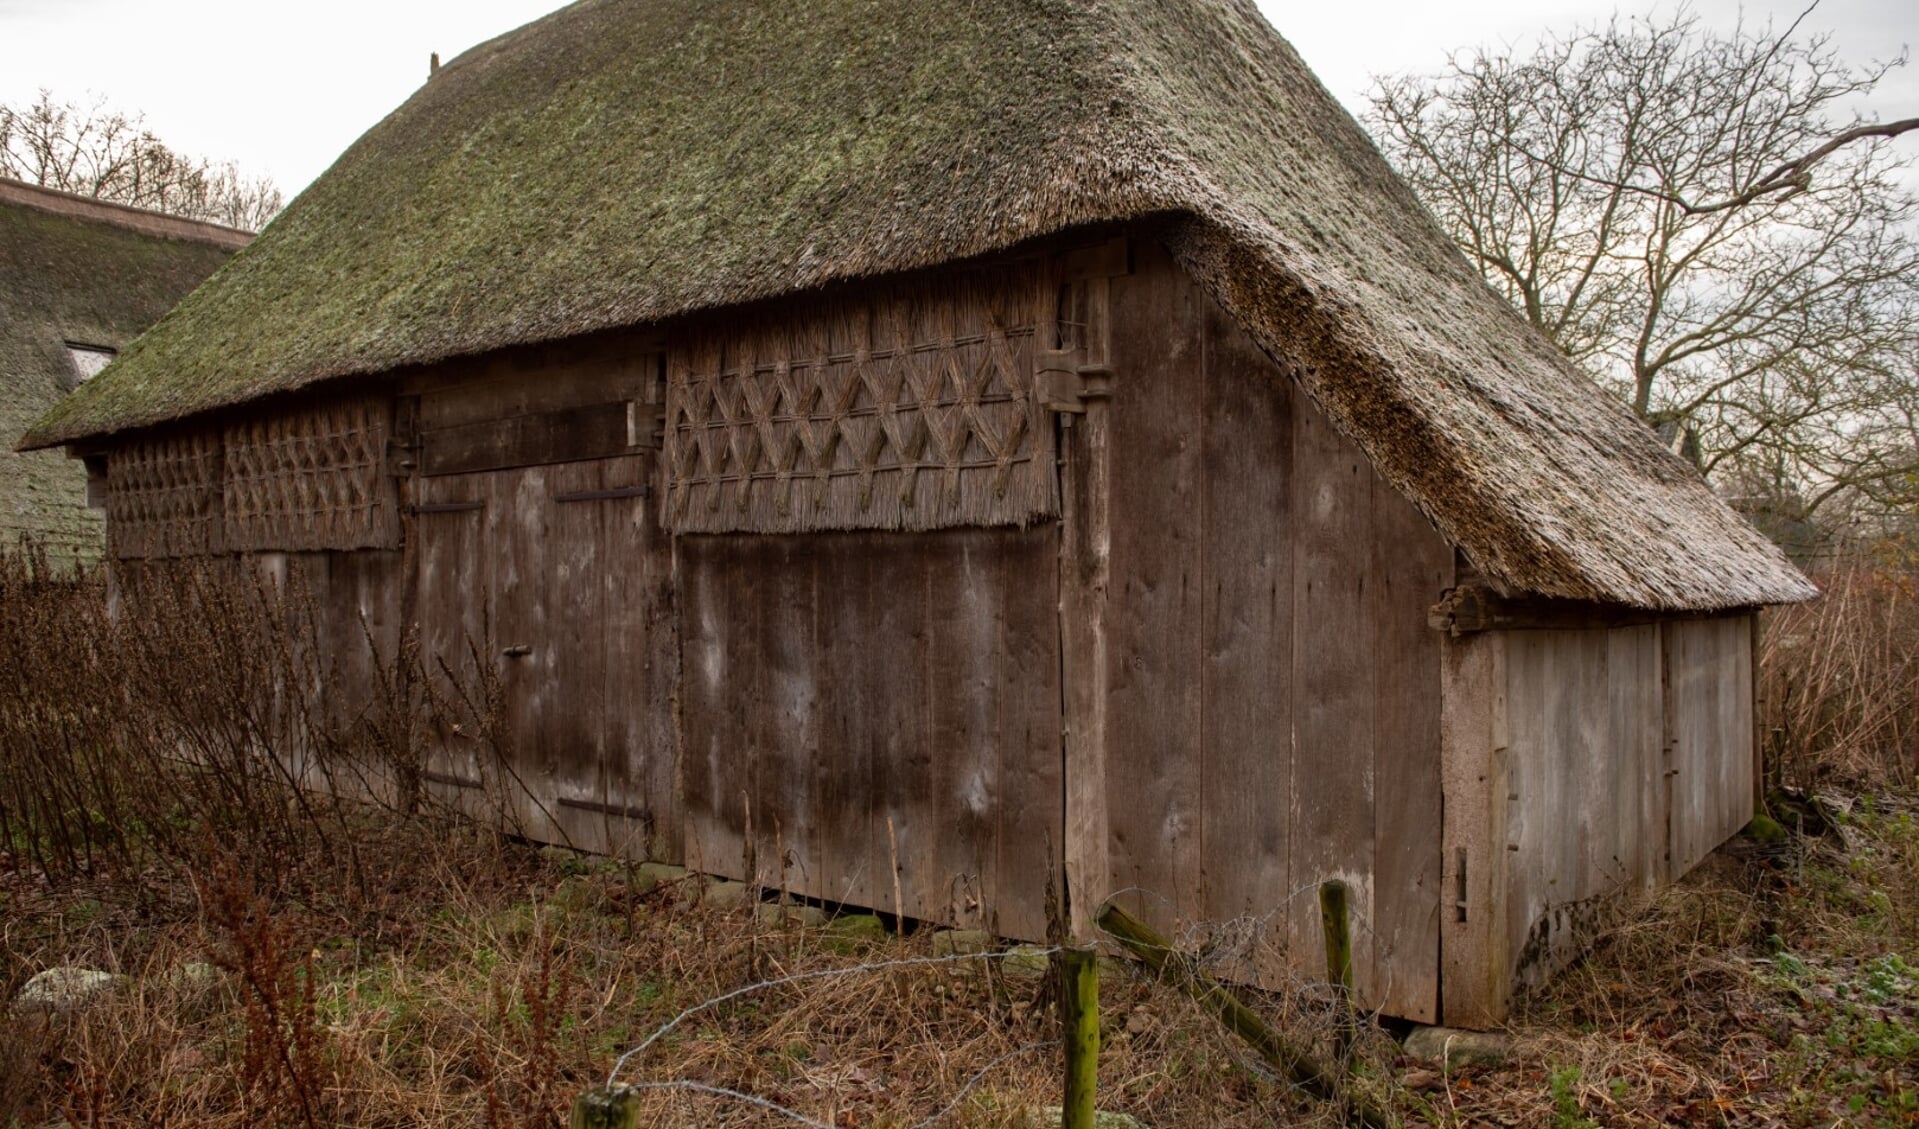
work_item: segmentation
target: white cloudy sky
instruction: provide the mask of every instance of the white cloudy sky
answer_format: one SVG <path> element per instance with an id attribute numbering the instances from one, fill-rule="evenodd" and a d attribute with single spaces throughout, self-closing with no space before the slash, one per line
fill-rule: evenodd
<path id="1" fill-rule="evenodd" d="M 0 0 L 0 101 L 18 105 L 45 87 L 66 100 L 103 96 L 119 109 L 144 111 L 151 129 L 175 148 L 202 156 L 238 160 L 248 173 L 271 175 L 291 196 L 425 79 L 430 51 L 449 59 L 464 49 L 562 5 L 559 0 L 335 0 L 321 5 L 252 0 Z M 1261 0 L 1260 7 L 1337 96 L 1356 109 L 1371 74 L 1437 70 L 1455 47 L 1524 43 L 1540 33 L 1644 11 L 1644 1 L 1622 8 L 1604 0 L 1479 0 L 1462 4 L 1420 0 L 1318 0 L 1313 4 Z M 1890 59 L 1919 38 L 1919 3 L 1914 0 L 1823 0 L 1804 26 L 1831 33 L 1842 56 L 1861 62 Z M 1693 10 L 1712 25 L 1790 23 L 1806 0 L 1694 0 Z M 1919 115 L 1919 71 L 1908 66 L 1888 79 L 1870 109 L 1887 119 Z"/>

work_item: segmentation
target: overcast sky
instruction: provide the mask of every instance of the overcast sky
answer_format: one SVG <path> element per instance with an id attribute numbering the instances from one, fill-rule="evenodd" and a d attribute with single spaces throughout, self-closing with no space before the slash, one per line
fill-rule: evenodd
<path id="1" fill-rule="evenodd" d="M 445 59 L 560 6 L 555 0 L 334 0 L 320 5 L 237 0 L 0 0 L 0 101 L 20 105 L 45 87 L 62 99 L 106 98 L 118 109 L 143 112 L 153 133 L 177 149 L 199 156 L 237 160 L 249 174 L 272 176 L 290 198 L 425 80 L 431 51 Z M 1438 70 L 1454 48 L 1525 43 L 1542 33 L 1647 10 L 1590 0 L 1485 0 L 1443 4 L 1434 0 L 1319 0 L 1313 4 L 1261 0 L 1260 7 L 1338 97 L 1357 110 L 1372 74 Z M 1919 37 L 1919 3 L 1914 0 L 1824 0 L 1804 26 L 1831 33 L 1842 56 L 1858 62 L 1891 59 Z M 1692 9 L 1713 26 L 1792 22 L 1805 4 L 1696 0 Z M 1885 119 L 1919 116 L 1919 76 L 1910 66 L 1888 78 L 1871 108 Z"/>

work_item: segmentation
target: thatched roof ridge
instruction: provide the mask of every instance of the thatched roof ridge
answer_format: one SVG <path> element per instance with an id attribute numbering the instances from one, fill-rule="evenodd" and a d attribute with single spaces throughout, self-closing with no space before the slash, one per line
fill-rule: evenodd
<path id="1" fill-rule="evenodd" d="M 1733 607 L 1804 598 L 1813 590 L 1781 555 L 1485 287 L 1351 121 L 1246 0 L 822 0 L 778 6 L 739 0 L 586 0 L 464 54 L 361 140 L 223 272 L 27 438 L 41 445 L 95 438 L 326 380 L 625 326 L 991 252 L 1080 225 L 1167 215 L 1180 259 L 1303 383 L 1396 484 L 1496 581 L 1547 595 L 1671 608 Z"/>

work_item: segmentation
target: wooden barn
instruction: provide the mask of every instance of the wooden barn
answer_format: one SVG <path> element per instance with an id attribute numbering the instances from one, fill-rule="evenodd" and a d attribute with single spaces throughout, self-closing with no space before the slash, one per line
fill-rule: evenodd
<path id="1" fill-rule="evenodd" d="M 1606 895 L 1675 878 L 1749 819 L 1755 784 L 1753 641 L 1756 608 L 1813 594 L 1778 551 L 1489 291 L 1250 0 L 812 0 L 584 0 L 456 59 L 355 145 L 251 246 L 24 440 L 90 459 L 102 478 L 112 554 L 124 560 L 235 554 L 308 579 L 340 639 L 412 629 L 454 668 L 476 652 L 499 678 L 530 830 L 541 837 L 788 884 L 805 895 L 892 910 L 896 883 L 907 915 L 1040 938 L 1049 875 L 1061 873 L 1075 923 L 1117 892 L 1163 924 L 1236 923 L 1317 964 L 1316 884 L 1338 876 L 1355 891 L 1360 995 L 1392 1015 L 1470 1025 L 1499 1020 L 1513 986 L 1551 973 Z M 455 794 L 482 769 L 450 734 L 432 786 Z"/>
<path id="2" fill-rule="evenodd" d="M 251 237 L 246 233 L 0 178 L 0 433 L 11 441 L 200 283 Z M 54 453 L 15 453 L 8 442 L 0 452 L 0 548 L 11 549 L 24 536 L 59 559 L 99 559 L 105 548 L 100 514 L 88 507 L 84 469 Z"/>

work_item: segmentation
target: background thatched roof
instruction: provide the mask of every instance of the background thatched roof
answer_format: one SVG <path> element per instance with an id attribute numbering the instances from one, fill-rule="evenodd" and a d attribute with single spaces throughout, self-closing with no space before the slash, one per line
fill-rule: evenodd
<path id="1" fill-rule="evenodd" d="M 52 445 L 134 428 L 334 377 L 596 331 L 987 252 L 1079 224 L 1172 213 L 1176 253 L 1269 350 L 1297 364 L 1302 381 L 1393 481 L 1494 579 L 1543 594 L 1682 609 L 1801 599 L 1812 590 L 1789 564 L 1626 412 L 1575 371 L 1482 284 L 1343 111 L 1246 0 L 848 0 L 585 0 L 463 55 L 354 146 L 225 270 L 90 386 L 48 415 L 27 442 Z"/>
<path id="2" fill-rule="evenodd" d="M 78 377 L 68 342 L 121 349 L 221 265 L 247 237 L 242 233 L 55 192 L 9 180 L 0 180 L 0 435 L 14 438 L 65 396 Z M 56 552 L 96 557 L 103 546 L 100 517 L 85 507 L 85 468 L 57 453 L 23 454 L 0 448 L 0 545 L 9 545 L 23 533 Z"/>

